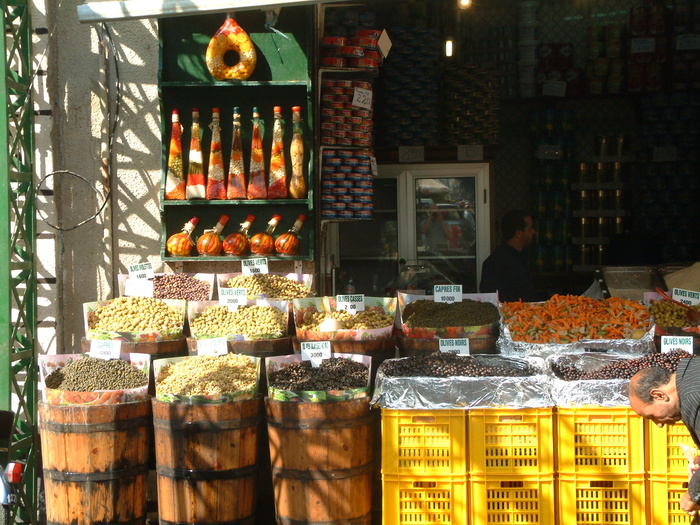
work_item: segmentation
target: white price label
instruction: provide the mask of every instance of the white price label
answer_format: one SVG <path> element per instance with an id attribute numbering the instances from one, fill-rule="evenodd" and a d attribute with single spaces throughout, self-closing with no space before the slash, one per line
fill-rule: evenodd
<path id="1" fill-rule="evenodd" d="M 683 350 L 693 355 L 693 336 L 661 336 L 661 353 L 667 353 L 673 350 Z"/>
<path id="2" fill-rule="evenodd" d="M 197 339 L 197 355 L 227 355 L 228 351 L 227 339 L 224 337 L 214 337 L 216 338 Z"/>
<path id="3" fill-rule="evenodd" d="M 399 146 L 399 163 L 419 163 L 424 162 L 425 155 L 424 146 Z"/>
<path id="4" fill-rule="evenodd" d="M 678 35 L 676 38 L 676 50 L 681 51 L 691 51 L 700 50 L 700 34 L 696 33 L 697 34 L 690 34 Z"/>
<path id="5" fill-rule="evenodd" d="M 365 310 L 365 300 L 363 294 L 349 294 L 345 295 L 336 295 L 336 310 L 344 310 L 354 315 L 357 312 Z"/>
<path id="6" fill-rule="evenodd" d="M 655 146 L 653 149 L 653 162 L 675 162 L 678 160 L 678 156 L 677 149 L 675 145 L 670 145 L 666 146 Z"/>
<path id="7" fill-rule="evenodd" d="M 457 148 L 457 155 L 458 161 L 464 162 L 467 161 L 483 161 L 483 144 L 478 144 L 476 145 L 459 145 Z"/>
<path id="8" fill-rule="evenodd" d="M 635 38 L 631 39 L 630 51 L 632 54 L 643 53 L 653 53 L 656 51 L 655 46 L 656 42 L 655 38 Z"/>
<path id="9" fill-rule="evenodd" d="M 379 50 L 383 58 L 387 57 L 392 46 L 392 43 L 386 31 L 387 30 L 383 30 L 378 40 L 378 44 Z"/>
<path id="10" fill-rule="evenodd" d="M 136 279 L 129 277 L 124 281 L 124 291 L 122 295 L 132 297 L 153 297 L 153 280 L 141 279 Z"/>
<path id="11" fill-rule="evenodd" d="M 378 167 L 377 163 L 376 158 L 375 156 L 370 156 L 370 160 L 371 172 L 374 177 L 378 177 Z"/>
<path id="12" fill-rule="evenodd" d="M 242 267 L 242 275 L 248 275 L 265 274 L 269 273 L 268 268 L 268 262 L 267 258 L 253 258 L 249 259 L 244 259 L 241 261 Z"/>
<path id="13" fill-rule="evenodd" d="M 219 288 L 219 304 L 226 306 L 231 310 L 235 311 L 239 307 L 247 304 L 247 288 Z"/>
<path id="14" fill-rule="evenodd" d="M 330 341 L 321 341 L 317 342 L 301 342 L 301 352 L 302 360 L 310 361 L 313 367 L 319 367 L 323 360 L 331 358 L 331 346 Z"/>
<path id="15" fill-rule="evenodd" d="M 459 355 L 470 355 L 469 339 L 464 338 L 462 339 L 439 339 L 439 350 L 442 352 L 455 352 Z"/>
<path id="16" fill-rule="evenodd" d="M 678 301 L 691 306 L 695 305 L 700 304 L 700 292 L 693 291 L 684 289 L 673 288 L 672 293 L 672 297 Z"/>
<path id="17" fill-rule="evenodd" d="M 89 355 L 92 357 L 108 360 L 113 359 L 119 359 L 121 351 L 121 340 L 93 340 L 90 341 L 90 346 Z"/>
<path id="18" fill-rule="evenodd" d="M 567 83 L 566 81 L 551 80 L 543 81 L 542 96 L 565 97 L 566 93 Z"/>
<path id="19" fill-rule="evenodd" d="M 151 262 L 146 262 L 137 264 L 129 265 L 128 270 L 129 274 L 129 278 L 134 279 L 153 279 L 155 275 L 153 270 L 153 266 Z"/>
<path id="20" fill-rule="evenodd" d="M 372 90 L 361 88 L 356 87 L 354 90 L 352 105 L 358 107 L 369 110 L 373 109 L 372 108 L 373 93 Z"/>
<path id="21" fill-rule="evenodd" d="M 449 303 L 462 302 L 462 285 L 435 285 L 433 291 L 435 302 L 444 303 Z"/>

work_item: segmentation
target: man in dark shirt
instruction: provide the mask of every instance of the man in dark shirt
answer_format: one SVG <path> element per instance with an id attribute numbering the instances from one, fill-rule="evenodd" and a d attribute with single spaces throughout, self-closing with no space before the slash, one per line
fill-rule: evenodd
<path id="1" fill-rule="evenodd" d="M 516 301 L 520 300 L 528 302 L 535 301 L 542 299 L 536 290 L 531 280 L 524 251 L 533 243 L 536 232 L 531 214 L 521 210 L 516 210 L 506 213 L 503 217 L 500 224 L 502 241 L 500 245 L 484 262 L 482 266 L 480 289 L 481 293 L 498 292 L 500 301 Z"/>
<path id="2" fill-rule="evenodd" d="M 650 420 L 660 427 L 682 421 L 686 426 L 696 446 L 700 449 L 700 365 L 700 359 L 687 358 L 681 360 L 674 374 L 661 367 L 651 367 L 643 369 L 635 374 L 630 381 L 629 390 L 630 407 L 639 415 Z M 694 473 L 688 484 L 688 491 L 680 498 L 680 509 L 694 516 L 700 508 L 700 473 L 697 473 L 697 464 L 693 467 Z"/>

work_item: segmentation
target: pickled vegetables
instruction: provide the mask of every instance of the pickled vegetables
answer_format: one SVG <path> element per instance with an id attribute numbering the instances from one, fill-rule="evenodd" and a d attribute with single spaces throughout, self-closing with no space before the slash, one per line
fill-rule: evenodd
<path id="1" fill-rule="evenodd" d="M 256 51 L 252 41 L 249 36 L 236 22 L 233 17 L 233 13 L 229 13 L 226 20 L 213 36 L 207 48 L 206 55 L 206 64 L 212 76 L 217 80 L 245 80 L 249 78 L 255 69 L 257 61 Z M 238 53 L 239 61 L 231 67 L 226 64 L 225 55 L 230 52 Z"/>

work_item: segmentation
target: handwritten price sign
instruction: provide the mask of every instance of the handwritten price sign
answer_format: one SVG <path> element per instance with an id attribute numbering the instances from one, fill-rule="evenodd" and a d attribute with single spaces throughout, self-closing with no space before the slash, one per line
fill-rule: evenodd
<path id="1" fill-rule="evenodd" d="M 130 265 L 129 264 L 128 270 L 130 279 L 153 279 L 155 275 L 153 269 L 152 263 L 148 262 Z"/>
<path id="2" fill-rule="evenodd" d="M 119 359 L 121 350 L 121 340 L 91 340 L 89 354 L 92 357 L 106 360 Z"/>
<path id="3" fill-rule="evenodd" d="M 442 352 L 455 352 L 459 355 L 470 355 L 469 339 L 439 339 L 439 350 Z"/>
<path id="4" fill-rule="evenodd" d="M 352 105 L 358 107 L 369 110 L 373 109 L 372 108 L 372 103 L 373 95 L 372 91 L 367 89 L 361 88 L 355 88 L 353 96 Z"/>
<path id="5" fill-rule="evenodd" d="M 252 259 L 245 259 L 241 261 L 242 265 L 242 275 L 250 275 L 265 274 L 269 273 L 268 268 L 268 262 L 267 258 L 256 258 Z"/>
<path id="6" fill-rule="evenodd" d="M 301 352 L 302 360 L 310 361 L 313 367 L 319 367 L 322 361 L 331 357 L 331 348 L 330 341 L 324 341 L 320 342 L 301 342 Z"/>

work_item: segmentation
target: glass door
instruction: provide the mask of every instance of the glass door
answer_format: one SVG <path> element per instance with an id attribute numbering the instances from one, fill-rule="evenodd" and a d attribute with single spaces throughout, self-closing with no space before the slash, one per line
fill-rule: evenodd
<path id="1" fill-rule="evenodd" d="M 490 252 L 489 164 L 485 163 L 461 163 L 457 164 L 415 164 L 379 165 L 379 175 L 374 181 L 374 208 L 372 221 L 351 221 L 334 224 L 329 234 L 330 250 L 336 269 L 335 294 L 351 290 L 368 295 L 394 295 L 396 290 L 417 289 L 432 293 L 433 284 L 462 284 L 464 293 L 477 292 L 482 262 Z"/>

